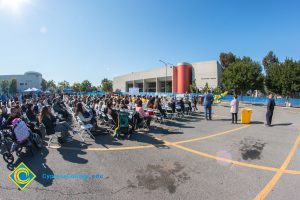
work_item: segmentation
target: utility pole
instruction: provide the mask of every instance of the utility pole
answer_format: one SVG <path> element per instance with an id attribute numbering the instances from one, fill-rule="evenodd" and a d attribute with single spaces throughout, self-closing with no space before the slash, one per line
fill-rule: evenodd
<path id="1" fill-rule="evenodd" d="M 168 65 L 171 65 L 171 69 L 173 66 L 173 64 L 166 62 L 162 60 L 159 60 L 159 62 L 162 62 L 165 66 L 166 71 L 165 82 L 165 94 L 167 91 L 167 73 Z"/>

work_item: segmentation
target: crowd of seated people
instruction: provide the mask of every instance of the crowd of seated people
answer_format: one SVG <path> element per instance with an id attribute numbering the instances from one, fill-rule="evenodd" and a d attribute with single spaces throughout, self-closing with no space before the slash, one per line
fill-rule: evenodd
<path id="1" fill-rule="evenodd" d="M 1 129 L 11 129 L 13 120 L 19 118 L 24 121 L 30 130 L 39 134 L 43 138 L 40 131 L 40 126 L 43 124 L 46 130 L 46 135 L 51 135 L 57 132 L 61 132 L 61 137 L 58 138 L 58 142 L 63 143 L 73 141 L 69 133 L 70 131 L 77 132 L 72 130 L 71 126 L 66 122 L 70 115 L 65 107 L 61 97 L 53 95 L 51 96 L 42 96 L 35 99 L 27 99 L 23 101 L 19 101 L 16 99 L 11 99 L 7 101 L 2 101 L 1 103 L 0 125 Z M 53 111 L 58 112 L 54 114 Z"/>
<path id="2" fill-rule="evenodd" d="M 168 97 L 139 96 L 123 95 L 117 95 L 113 96 L 109 95 L 96 95 L 92 96 L 84 95 L 69 95 L 65 97 L 66 104 L 70 106 L 75 113 L 75 115 L 79 115 L 81 121 L 95 125 L 97 125 L 97 121 L 95 118 L 96 112 L 101 111 L 110 116 L 118 124 L 118 110 L 132 110 L 139 113 L 139 117 L 143 120 L 147 121 L 147 124 L 150 125 L 151 119 L 154 114 L 153 110 L 158 111 L 162 117 L 167 117 L 166 112 L 166 107 L 171 108 L 173 113 L 177 112 L 176 111 L 176 106 L 181 108 L 182 112 L 187 114 L 192 111 L 192 102 L 186 98 L 182 98 L 178 100 Z"/>
<path id="3" fill-rule="evenodd" d="M 117 125 L 119 122 L 118 115 L 120 111 L 132 112 L 133 119 L 131 119 L 134 128 L 139 128 L 139 123 L 144 122 L 150 127 L 155 111 L 160 113 L 162 117 L 167 117 L 166 112 L 166 108 L 169 107 L 175 113 L 178 106 L 185 112 L 187 108 L 191 111 L 192 109 L 192 102 L 186 98 L 177 99 L 166 97 L 119 95 L 96 95 L 92 96 L 84 95 L 66 95 L 53 94 L 49 95 L 43 95 L 39 97 L 25 99 L 25 100 L 12 99 L 0 102 L 1 107 L 0 120 L 0 125 L 2 129 L 6 129 L 10 128 L 14 119 L 21 118 L 32 131 L 38 131 L 38 128 L 42 125 L 45 127 L 47 136 L 60 132 L 59 142 L 64 143 L 72 141 L 72 137 L 70 133 L 77 133 L 71 127 L 73 121 L 69 119 L 73 116 L 79 118 L 84 124 L 93 124 L 93 130 L 97 130 L 99 118 L 98 113 L 100 112 L 112 118 L 113 122 Z"/>

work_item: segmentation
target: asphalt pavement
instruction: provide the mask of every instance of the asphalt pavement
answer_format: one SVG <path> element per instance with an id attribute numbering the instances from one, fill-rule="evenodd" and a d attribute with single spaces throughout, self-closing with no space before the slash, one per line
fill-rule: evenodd
<path id="1" fill-rule="evenodd" d="M 25 154 L 20 157 L 15 156 L 16 160 L 13 166 L 8 166 L 1 158 L 0 165 L 0 199 L 73 199 L 137 199 L 149 200 L 158 199 L 186 199 L 190 200 L 199 199 L 249 200 L 254 199 L 284 199 L 295 200 L 300 198 L 297 188 L 300 184 L 300 150 L 298 146 L 300 139 L 300 109 L 276 107 L 272 127 L 265 127 L 265 107 L 259 106 L 241 105 L 253 109 L 252 123 L 248 125 L 244 124 L 231 124 L 229 109 L 227 103 L 213 107 L 213 121 L 204 120 L 202 112 L 196 112 L 191 116 L 187 116 L 183 119 L 165 121 L 163 124 L 154 124 L 149 131 L 140 131 L 134 134 L 130 140 L 117 140 L 108 135 L 97 134 L 95 141 L 89 138 L 83 143 L 78 136 L 74 136 L 74 141 L 61 147 L 55 144 L 48 148 L 37 151 L 33 155 Z M 37 177 L 22 191 L 7 177 L 22 161 Z"/>

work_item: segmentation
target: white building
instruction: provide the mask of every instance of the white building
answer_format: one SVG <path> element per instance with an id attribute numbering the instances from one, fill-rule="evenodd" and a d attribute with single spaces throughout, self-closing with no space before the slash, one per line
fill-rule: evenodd
<path id="1" fill-rule="evenodd" d="M 2 82 L 4 80 L 12 81 L 10 80 L 15 79 L 17 80 L 17 91 L 20 92 L 21 92 L 29 88 L 33 88 L 34 87 L 38 89 L 41 89 L 42 78 L 42 74 L 37 72 L 29 71 L 31 72 L 27 72 L 23 75 L 0 75 L 0 82 Z M 1 92 L 1 87 L 0 90 Z"/>
<path id="2" fill-rule="evenodd" d="M 162 92 L 185 93 L 189 91 L 189 87 L 194 80 L 199 89 L 205 88 L 206 82 L 210 88 L 215 88 L 220 85 L 220 81 L 223 68 L 219 62 L 215 60 L 212 61 L 208 61 L 192 63 L 179 63 L 175 66 L 162 67 L 156 68 L 150 70 L 139 72 L 134 72 L 122 76 L 114 77 L 113 82 L 114 91 L 118 89 L 124 92 L 128 92 L 130 88 L 134 87 L 139 88 L 139 92 Z M 165 89 L 165 82 L 167 87 Z"/>

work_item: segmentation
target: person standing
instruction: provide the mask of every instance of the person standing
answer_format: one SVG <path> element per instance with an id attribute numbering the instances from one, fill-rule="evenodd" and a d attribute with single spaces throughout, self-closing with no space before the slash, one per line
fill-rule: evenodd
<path id="1" fill-rule="evenodd" d="M 237 95 L 234 95 L 234 99 L 232 100 L 230 104 L 231 108 L 230 111 L 232 115 L 232 124 L 235 124 L 233 123 L 237 124 L 237 119 L 239 107 L 239 102 L 237 98 Z"/>
<path id="2" fill-rule="evenodd" d="M 272 94 L 270 94 L 269 97 L 267 106 L 266 119 L 266 126 L 269 126 L 270 127 L 272 123 L 272 119 L 275 106 L 276 106 L 275 101 Z"/>
<path id="3" fill-rule="evenodd" d="M 204 101 L 203 105 L 204 105 L 205 116 L 206 120 L 212 120 L 211 114 L 212 110 L 212 105 L 214 100 L 214 96 L 212 95 L 210 90 L 208 90 L 208 92 L 204 97 Z"/>
<path id="4" fill-rule="evenodd" d="M 193 102 L 193 107 L 194 111 L 197 111 L 198 110 L 197 105 L 198 101 L 198 97 L 196 96 L 194 96 L 192 100 Z"/>

